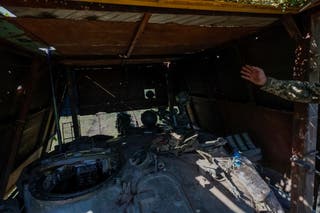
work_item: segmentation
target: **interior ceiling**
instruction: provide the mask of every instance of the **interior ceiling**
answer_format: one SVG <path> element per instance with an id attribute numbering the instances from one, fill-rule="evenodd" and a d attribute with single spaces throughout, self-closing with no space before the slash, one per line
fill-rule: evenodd
<path id="1" fill-rule="evenodd" d="M 59 54 L 66 56 L 89 55 L 103 55 L 116 56 L 125 54 L 140 22 L 123 22 L 93 21 L 83 20 L 79 21 L 60 19 L 17 18 L 12 20 L 13 23 L 17 24 L 43 41 L 55 47 Z M 255 27 L 210 27 L 190 26 L 174 24 L 153 24 L 149 23 L 137 42 L 133 51 L 132 56 L 143 55 L 164 55 L 185 54 L 200 51 L 246 35 L 254 32 L 259 28 Z"/>
<path id="2" fill-rule="evenodd" d="M 175 14 L 153 13 L 148 23 L 155 23 L 160 24 L 173 23 L 187 25 L 213 27 L 230 27 L 234 26 L 243 27 L 259 27 L 267 25 L 278 19 L 274 16 L 267 16 L 245 15 L 247 16 L 233 15 L 206 15 L 184 14 Z M 89 20 L 106 21 L 129 22 L 137 22 L 141 20 L 143 16 L 143 12 L 130 12 L 108 11 L 82 10 L 61 9 L 43 8 L 34 8 L 12 7 L 7 8 L 18 17 L 51 18 L 74 20 Z"/>
<path id="3" fill-rule="evenodd" d="M 8 21 L 25 31 L 27 35 L 36 40 L 56 48 L 58 54 L 64 58 L 81 57 L 86 60 L 86 56 L 101 56 L 115 58 L 123 58 L 132 47 L 131 58 L 147 57 L 163 57 L 196 53 L 208 48 L 212 48 L 232 40 L 238 39 L 252 33 L 256 32 L 261 28 L 269 25 L 278 20 L 278 16 L 246 15 L 232 14 L 226 15 L 220 14 L 212 15 L 178 14 L 152 13 L 145 23 L 145 27 L 141 28 L 141 24 L 145 13 L 139 12 L 104 11 L 61 9 L 21 7 L 9 6 L 8 9 L 18 17 L 16 18 L 7 18 Z M 140 28 L 141 34 L 136 35 Z"/>

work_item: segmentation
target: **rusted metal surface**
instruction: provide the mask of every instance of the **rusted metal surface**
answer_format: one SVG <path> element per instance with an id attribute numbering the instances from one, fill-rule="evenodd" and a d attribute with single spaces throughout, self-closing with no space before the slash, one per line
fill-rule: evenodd
<path id="1" fill-rule="evenodd" d="M 7 148 L 8 156 L 4 160 L 5 162 L 3 163 L 4 167 L 1 171 L 0 182 L 0 195 L 2 198 L 6 190 L 8 179 L 11 172 L 14 167 L 15 160 L 21 140 L 28 113 L 31 104 L 32 98 L 32 91 L 36 84 L 39 73 L 40 62 L 39 59 L 34 59 L 31 70 L 31 73 L 28 80 L 24 86 L 23 84 L 23 94 L 25 94 L 21 96 L 22 103 L 20 107 L 19 115 L 18 115 L 16 120 L 14 129 L 12 132 L 12 139 L 10 143 L 10 147 Z"/>

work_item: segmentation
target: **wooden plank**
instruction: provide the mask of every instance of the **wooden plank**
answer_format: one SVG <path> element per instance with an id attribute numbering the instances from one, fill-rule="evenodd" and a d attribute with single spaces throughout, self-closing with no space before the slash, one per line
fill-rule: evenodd
<path id="1" fill-rule="evenodd" d="M 149 13 L 145 13 L 135 34 L 131 42 L 130 43 L 128 50 L 126 54 L 126 58 L 129 58 L 131 55 L 139 38 L 140 38 L 149 20 L 151 16 L 151 14 Z"/>
<path id="2" fill-rule="evenodd" d="M 230 2 L 213 1 L 201 0 L 178 0 L 172 1 L 166 0 L 162 1 L 146 0 L 72 0 L 75 2 L 84 2 L 97 3 L 119 5 L 148 7 L 170 8 L 173 9 L 203 10 L 208 11 L 215 11 L 236 12 L 253 13 L 276 14 L 296 13 L 300 10 L 297 8 L 288 8 L 283 11 L 281 7 L 267 6 L 261 5 L 245 4 Z"/>
<path id="3" fill-rule="evenodd" d="M 133 12 L 146 13 L 144 12 L 157 13 L 184 14 L 191 15 L 189 14 L 208 15 L 213 15 L 213 11 L 211 10 L 180 9 L 178 8 L 155 7 L 145 6 L 137 6 L 121 4 L 106 4 L 86 2 L 72 1 L 57 1 L 39 0 L 35 1 L 15 0 L 2 0 L 0 4 L 10 10 L 16 8 L 20 7 L 22 9 L 28 10 L 33 8 L 40 9 L 44 9 L 48 8 L 60 10 L 66 10 L 64 9 L 75 10 L 83 10 L 98 11 Z M 266 14 L 262 13 L 238 12 L 218 11 L 214 11 L 214 15 L 226 15 L 224 16 L 235 15 L 245 17 L 280 17 L 283 13 L 276 14 L 270 13 Z M 300 8 L 289 8 L 284 13 L 294 13 Z"/>
<path id="4" fill-rule="evenodd" d="M 319 68 L 320 60 L 320 55 L 316 55 L 317 53 L 319 54 L 320 49 L 319 51 L 320 31 L 320 11 L 317 12 L 312 14 L 311 17 L 311 32 L 313 36 L 315 41 L 317 41 L 315 44 L 318 44 L 317 49 L 313 54 L 313 61 L 319 65 L 313 67 L 315 72 L 312 73 L 319 73 L 320 71 L 320 66 Z M 316 177 L 315 186 L 315 190 L 316 194 L 315 199 L 315 205 L 316 213 L 319 213 L 320 211 L 320 177 L 318 176 Z M 320 166 L 320 160 L 318 159 L 317 159 L 316 164 L 316 168 L 319 172 Z M 319 150 L 320 145 L 319 141 L 320 137 L 318 132 L 318 136 L 317 150 Z M 311 44 L 312 49 L 315 48 L 315 45 L 313 44 Z M 320 127 L 318 123 L 318 130 L 319 132 Z"/>
<path id="5" fill-rule="evenodd" d="M 314 184 L 315 178 L 313 170 L 315 169 L 315 155 L 309 155 L 316 150 L 318 118 L 318 104 L 310 104 L 294 103 L 293 125 L 292 160 L 291 169 L 291 179 L 292 183 L 291 196 L 291 212 L 294 213 L 307 212 L 305 213 L 312 212 L 312 210 L 314 199 Z M 314 68 L 311 63 L 312 54 L 310 53 L 318 51 L 312 47 L 311 42 L 313 42 L 312 38 L 307 37 L 303 38 L 301 33 L 295 23 L 292 17 L 286 17 L 285 24 L 287 30 L 290 35 L 297 43 L 296 56 L 295 65 L 293 69 L 293 77 L 295 80 L 304 81 L 306 80 L 312 83 L 319 82 L 319 70 Z M 302 160 L 305 162 L 305 166 L 297 164 L 297 160 Z M 306 59 L 309 63 L 304 63 Z"/>
<path id="6" fill-rule="evenodd" d="M 302 35 L 292 16 L 293 15 L 284 15 L 281 20 L 288 33 L 292 39 L 293 39 L 297 42 L 300 42 L 298 41 L 302 40 Z"/>
<path id="7" fill-rule="evenodd" d="M 14 23 L 17 22 L 30 32 L 39 36 L 40 38 L 56 48 L 63 56 L 78 55 L 111 55 L 116 56 L 127 53 L 128 49 L 128 41 L 132 40 L 132 35 L 138 27 L 139 23 L 96 21 L 90 21 L 84 20 L 78 21 L 59 19 L 18 18 L 11 21 Z M 243 37 L 251 33 L 258 31 L 259 27 L 211 27 L 187 26 L 176 24 L 154 24 L 148 23 L 147 27 L 135 45 L 135 49 L 131 54 L 131 58 L 135 55 L 166 55 L 181 54 L 195 52 L 214 47 L 223 43 Z"/>
<path id="8" fill-rule="evenodd" d="M 6 189 L 6 193 L 4 197 L 6 199 L 8 196 L 12 188 L 14 188 L 14 187 L 20 176 L 24 168 L 26 167 L 34 161 L 40 158 L 42 151 L 42 147 L 40 147 L 32 154 L 31 154 L 29 158 L 25 161 L 16 169 L 11 173 L 9 179 L 8 178 L 8 183 Z"/>
<path id="9" fill-rule="evenodd" d="M 49 141 L 50 135 L 54 133 L 53 132 L 52 130 L 54 125 L 53 108 L 51 105 L 50 108 L 46 116 L 47 116 L 45 121 L 43 125 L 43 131 L 41 133 L 42 135 L 40 139 L 40 142 L 44 148 L 43 147 L 41 155 L 44 156 L 42 155 L 46 154 L 47 148 Z"/>
<path id="10" fill-rule="evenodd" d="M 20 98 L 22 103 L 20 109 L 19 113 L 16 120 L 14 129 L 12 131 L 12 138 L 9 143 L 8 152 L 8 156 L 3 156 L 3 165 L 5 165 L 1 172 L 0 177 L 0 195 L 2 198 L 5 193 L 9 176 L 14 166 L 16 155 L 18 151 L 18 147 L 19 147 L 25 126 L 26 121 L 28 114 L 29 108 L 31 104 L 32 99 L 32 95 L 33 87 L 34 89 L 36 84 L 39 76 L 40 64 L 41 64 L 39 59 L 34 59 L 31 69 L 31 73 L 28 80 L 27 80 L 25 85 L 23 85 L 24 90 L 24 94 Z"/>

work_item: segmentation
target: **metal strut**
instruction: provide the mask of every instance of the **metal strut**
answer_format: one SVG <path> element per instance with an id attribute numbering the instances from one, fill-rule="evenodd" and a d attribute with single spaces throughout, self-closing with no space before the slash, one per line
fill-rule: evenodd
<path id="1" fill-rule="evenodd" d="M 56 129 L 57 136 L 59 148 L 59 151 L 63 150 L 62 149 L 62 140 L 60 128 L 58 111 L 57 106 L 55 93 L 55 89 L 53 77 L 51 61 L 51 51 L 55 49 L 51 47 L 47 47 L 49 48 L 41 48 L 40 50 L 44 51 L 46 53 L 47 57 L 48 68 L 50 77 L 50 83 L 52 96 L 52 100 L 54 109 L 54 113 Z"/>

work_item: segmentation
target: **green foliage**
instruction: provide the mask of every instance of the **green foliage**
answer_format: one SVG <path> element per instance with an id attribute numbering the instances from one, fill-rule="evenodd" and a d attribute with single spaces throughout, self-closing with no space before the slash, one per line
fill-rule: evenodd
<path id="1" fill-rule="evenodd" d="M 226 1 L 239 3 L 244 4 L 248 4 L 260 6 L 272 6 L 278 8 L 282 8 L 284 11 L 286 8 L 293 7 L 298 7 L 296 8 L 302 7 L 312 1 L 310 0 L 226 0 Z"/>

